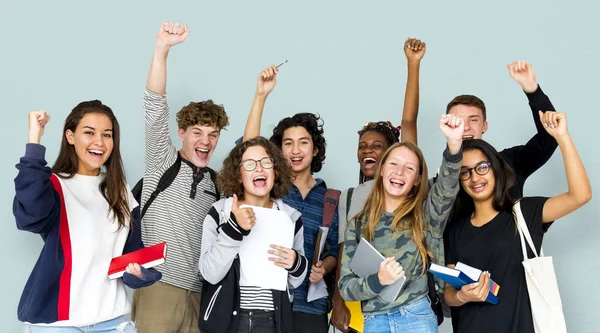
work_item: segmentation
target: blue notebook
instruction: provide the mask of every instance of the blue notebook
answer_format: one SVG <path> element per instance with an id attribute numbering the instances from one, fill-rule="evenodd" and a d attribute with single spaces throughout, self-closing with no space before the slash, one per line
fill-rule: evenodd
<path id="1" fill-rule="evenodd" d="M 429 271 L 434 275 L 438 277 L 456 289 L 459 290 L 465 285 L 477 282 L 482 272 L 479 270 L 460 262 L 456 264 L 456 268 L 450 268 L 432 263 Z M 486 300 L 486 302 L 493 304 L 498 304 L 498 294 L 500 287 L 497 283 L 490 279 L 490 291 Z"/>

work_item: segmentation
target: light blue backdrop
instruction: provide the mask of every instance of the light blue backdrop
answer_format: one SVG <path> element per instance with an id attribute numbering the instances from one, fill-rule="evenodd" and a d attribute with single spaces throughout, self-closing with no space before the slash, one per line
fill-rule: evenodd
<path id="1" fill-rule="evenodd" d="M 596 100 L 600 66 L 597 60 L 600 5 L 593 1 L 438 1 L 349 1 L 341 2 L 305 1 L 296 3 L 277 1 L 220 2 L 194 1 L 64 1 L 3 1 L 1 7 L 0 87 L 1 133 L 5 156 L 0 166 L 0 203 L 0 253 L 4 254 L 0 319 L 3 332 L 18 332 L 21 326 L 15 317 L 19 296 L 43 244 L 39 236 L 17 231 L 11 210 L 14 191 L 15 164 L 23 153 L 27 135 L 27 112 L 44 108 L 53 116 L 43 139 L 50 164 L 56 156 L 64 117 L 81 100 L 100 99 L 115 110 L 123 128 L 122 149 L 129 181 L 134 184 L 143 171 L 143 115 L 141 100 L 157 27 L 165 19 L 189 24 L 191 31 L 188 40 L 170 51 L 168 88 L 170 105 L 175 112 L 190 101 L 210 98 L 225 105 L 232 124 L 224 133 L 210 165 L 217 169 L 236 138 L 242 133 L 258 73 L 269 64 L 290 59 L 281 70 L 278 84 L 267 105 L 262 133 L 267 136 L 280 118 L 301 111 L 319 112 L 324 118 L 329 153 L 321 174 L 331 187 L 345 188 L 356 184 L 358 169 L 356 158 L 357 131 L 365 122 L 389 119 L 400 122 L 406 75 L 406 63 L 401 44 L 408 37 L 420 37 L 429 47 L 422 63 L 419 132 L 420 144 L 433 171 L 438 167 L 444 142 L 436 124 L 448 101 L 462 92 L 478 95 L 487 103 L 490 128 L 484 137 L 498 148 L 525 143 L 535 131 L 526 97 L 508 75 L 505 65 L 520 58 L 533 62 L 539 82 L 558 109 L 569 114 L 570 130 L 591 177 L 593 189 L 597 189 L 600 162 L 594 142 L 600 121 Z M 596 332 L 598 289 L 594 283 L 600 271 L 598 256 L 598 197 L 582 209 L 553 225 L 544 242 L 547 253 L 554 256 L 569 332 Z M 555 195 L 567 189 L 561 157 L 559 153 L 527 182 L 526 195 Z M 450 332 L 447 323 L 440 331 Z M 175 140 L 174 115 L 171 124 Z"/>

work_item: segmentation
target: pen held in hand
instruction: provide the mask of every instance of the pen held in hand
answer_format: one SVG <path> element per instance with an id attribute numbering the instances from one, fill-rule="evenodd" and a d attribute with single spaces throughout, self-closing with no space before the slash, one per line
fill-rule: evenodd
<path id="1" fill-rule="evenodd" d="M 275 67 L 278 68 L 288 62 L 288 60 L 284 60 L 284 61 L 280 63 L 280 64 Z"/>

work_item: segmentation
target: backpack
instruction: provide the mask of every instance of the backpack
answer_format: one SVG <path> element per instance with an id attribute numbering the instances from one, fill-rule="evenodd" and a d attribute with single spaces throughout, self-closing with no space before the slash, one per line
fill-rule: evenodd
<path id="1" fill-rule="evenodd" d="M 341 191 L 333 189 L 327 189 L 324 199 L 323 206 L 322 227 L 327 227 L 331 232 L 331 228 L 337 207 Z M 333 303 L 333 296 L 335 289 L 335 283 L 336 271 L 335 269 L 323 277 L 329 292 L 327 299 L 327 314 L 331 311 Z M 330 253 L 330 245 L 326 241 L 320 260 L 322 260 Z"/>
<path id="2" fill-rule="evenodd" d="M 141 211 L 141 217 L 143 217 L 150 206 L 159 194 L 170 186 L 176 177 L 180 169 L 181 163 L 181 156 L 178 152 L 176 161 L 162 175 L 154 192 L 150 196 Z M 214 194 L 205 190 L 205 193 L 213 195 L 215 198 L 215 202 L 220 200 L 220 196 L 216 181 L 216 172 L 207 166 L 206 168 L 210 174 L 212 182 L 213 182 L 216 190 Z M 132 190 L 132 193 L 137 202 L 141 205 L 141 200 L 143 184 L 143 177 L 137 183 Z"/>

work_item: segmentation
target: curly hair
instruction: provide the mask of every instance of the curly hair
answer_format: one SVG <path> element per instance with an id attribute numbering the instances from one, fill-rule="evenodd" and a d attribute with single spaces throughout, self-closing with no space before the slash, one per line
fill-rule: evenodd
<path id="1" fill-rule="evenodd" d="M 399 142 L 401 126 L 394 127 L 390 121 L 380 121 L 378 122 L 370 122 L 363 126 L 362 129 L 357 132 L 359 136 L 359 144 L 363 135 L 369 132 L 376 132 L 382 135 L 387 143 L 388 147 L 392 146 L 394 144 Z M 359 169 L 359 185 L 371 179 L 363 174 L 362 169 Z"/>
<path id="2" fill-rule="evenodd" d="M 271 199 L 278 199 L 286 196 L 291 186 L 292 175 L 290 166 L 283 156 L 281 150 L 271 142 L 265 138 L 259 136 L 238 144 L 233 148 L 223 162 L 223 166 L 217 177 L 217 184 L 227 198 L 236 194 L 239 199 L 243 199 L 244 195 L 244 191 L 242 183 L 241 168 L 242 157 L 244 153 L 249 147 L 260 146 L 264 148 L 268 155 L 275 162 L 273 167 L 275 176 L 273 187 L 270 192 Z"/>
<path id="3" fill-rule="evenodd" d="M 199 102 L 191 102 L 180 110 L 176 115 L 178 127 L 185 130 L 190 126 L 193 126 L 198 124 L 206 126 L 212 126 L 221 130 L 229 125 L 229 120 L 223 106 L 215 103 L 209 99 L 210 100 Z"/>
<path id="4" fill-rule="evenodd" d="M 326 151 L 326 141 L 323 135 L 323 121 L 318 114 L 308 113 L 298 113 L 293 116 L 282 119 L 274 129 L 270 140 L 281 149 L 283 139 L 283 135 L 286 130 L 292 127 L 303 127 L 311 136 L 313 144 L 313 149 L 317 150 L 316 156 L 313 156 L 310 167 L 311 173 L 312 174 L 320 171 L 324 163 Z"/>

